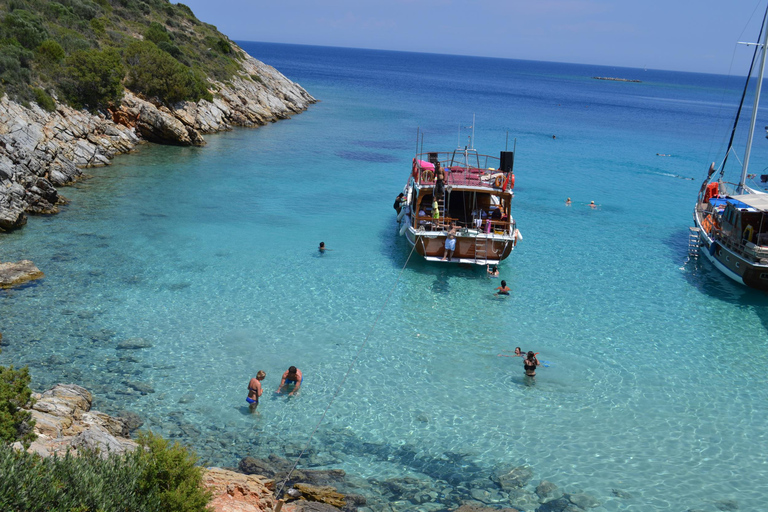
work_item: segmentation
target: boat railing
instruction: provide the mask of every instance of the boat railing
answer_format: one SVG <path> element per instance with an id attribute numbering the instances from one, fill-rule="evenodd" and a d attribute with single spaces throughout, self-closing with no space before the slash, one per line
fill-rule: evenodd
<path id="1" fill-rule="evenodd" d="M 430 215 L 419 216 L 418 214 L 414 219 L 416 229 L 423 227 L 425 231 L 448 231 L 453 225 L 463 230 L 470 230 L 474 231 L 478 234 L 495 234 L 500 235 L 509 234 L 513 234 L 516 228 L 516 221 L 491 220 L 490 225 L 490 231 L 485 225 L 478 227 L 472 223 L 461 223 L 457 218 L 447 217 L 434 218 Z"/>

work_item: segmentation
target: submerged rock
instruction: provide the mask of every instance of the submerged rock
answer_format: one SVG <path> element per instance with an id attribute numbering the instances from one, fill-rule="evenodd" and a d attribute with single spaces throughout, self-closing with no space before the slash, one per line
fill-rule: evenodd
<path id="1" fill-rule="evenodd" d="M 504 490 L 510 490 L 524 487 L 533 478 L 533 471 L 528 466 L 520 466 L 516 467 L 505 467 L 497 468 L 490 478 L 499 485 Z"/>
<path id="2" fill-rule="evenodd" d="M 119 343 L 116 348 L 118 350 L 134 350 L 146 348 L 150 348 L 153 346 L 152 343 L 144 338 L 137 337 L 127 339 Z"/>
<path id="3" fill-rule="evenodd" d="M 0 288 L 8 288 L 22 284 L 26 282 L 44 277 L 44 274 L 29 260 L 22 260 L 17 262 L 0 263 Z M 0 221 L 0 228 L 2 228 L 2 224 Z"/>

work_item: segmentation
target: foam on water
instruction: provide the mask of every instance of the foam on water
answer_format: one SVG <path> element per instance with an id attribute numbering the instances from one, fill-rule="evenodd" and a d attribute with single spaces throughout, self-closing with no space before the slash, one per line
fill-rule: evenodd
<path id="1" fill-rule="evenodd" d="M 404 474 L 485 478 L 496 463 L 530 464 L 538 478 L 598 497 L 606 510 L 678 510 L 710 507 L 718 499 L 736 499 L 743 510 L 758 509 L 766 501 L 764 458 L 768 312 L 764 295 L 736 287 L 704 263 L 686 262 L 691 205 L 710 157 L 712 122 L 722 78 L 655 72 L 642 84 L 601 82 L 584 77 L 618 75 L 618 71 L 568 65 L 274 45 L 246 46 L 302 84 L 323 101 L 290 121 L 213 136 L 205 149 L 146 146 L 63 193 L 73 201 L 58 217 L 33 217 L 26 229 L 3 236 L 0 260 L 32 259 L 47 275 L 41 282 L 0 294 L 3 341 L 2 364 L 29 365 L 37 390 L 65 380 L 93 390 L 100 411 L 137 411 L 155 432 L 192 444 L 206 462 L 232 466 L 243 456 L 296 455 L 360 351 L 313 444 L 319 461 L 364 477 L 384 478 Z M 504 148 L 507 128 L 517 138 L 515 215 L 525 239 L 500 270 L 514 292 L 506 299 L 492 296 L 499 280 L 486 278 L 484 270 L 431 265 L 412 257 L 401 277 L 411 247 L 398 235 L 391 204 L 408 175 L 416 125 L 427 132 L 425 147 L 454 147 L 459 125 L 468 125 L 476 112 L 478 147 L 491 153 Z M 521 360 L 497 356 L 516 347 L 536 350 L 551 366 L 540 369 L 533 387 L 524 381 Z M 282 372 L 293 363 L 305 372 L 301 398 L 271 397 Z M 259 416 L 248 415 L 245 387 L 259 368 L 268 372 Z M 152 347 L 133 350 L 117 349 L 120 341 L 140 337 Z M 615 498 L 612 488 L 631 492 L 633 499 Z M 753 158 L 766 158 L 765 143 L 758 143 Z M 321 256 L 315 248 L 321 240 L 332 250 Z M 141 385 L 150 385 L 155 392 L 140 395 Z M 698 177 L 692 182 L 665 175 Z"/>

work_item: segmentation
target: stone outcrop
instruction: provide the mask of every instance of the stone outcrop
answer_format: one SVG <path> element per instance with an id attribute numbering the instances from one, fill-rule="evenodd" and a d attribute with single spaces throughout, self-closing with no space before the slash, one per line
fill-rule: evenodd
<path id="1" fill-rule="evenodd" d="M 22 260 L 17 262 L 0 263 L 0 288 L 8 288 L 19 285 L 32 280 L 41 278 L 45 275 L 34 265 L 32 261 L 26 260 Z"/>
<path id="2" fill-rule="evenodd" d="M 169 107 L 126 91 L 122 102 L 105 113 L 97 114 L 76 110 L 58 102 L 54 112 L 46 112 L 34 103 L 26 107 L 12 101 L 6 96 L 0 97 L 0 231 L 16 229 L 26 224 L 28 214 L 54 214 L 65 200 L 56 189 L 81 179 L 83 168 L 107 165 L 115 155 L 128 152 L 143 141 L 167 144 L 201 146 L 205 144 L 204 134 L 228 130 L 235 126 L 254 127 L 289 117 L 304 110 L 316 100 L 302 88 L 271 67 L 251 57 L 233 44 L 233 49 L 242 55 L 242 70 L 227 82 L 209 81 L 214 101 L 182 102 Z"/>
<path id="3" fill-rule="evenodd" d="M 71 384 L 59 384 L 41 394 L 34 394 L 35 402 L 30 412 L 35 422 L 35 431 L 38 437 L 27 450 L 45 456 L 54 454 L 64 455 L 68 450 L 76 454 L 79 449 L 98 449 L 102 452 L 122 453 L 135 448 L 138 444 L 127 438 L 129 430 L 124 420 L 112 417 L 97 411 L 91 411 L 93 398 L 90 392 L 79 386 Z"/>

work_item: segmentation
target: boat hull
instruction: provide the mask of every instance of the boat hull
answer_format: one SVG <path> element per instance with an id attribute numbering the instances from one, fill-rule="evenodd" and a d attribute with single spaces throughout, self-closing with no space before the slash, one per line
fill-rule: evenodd
<path id="1" fill-rule="evenodd" d="M 456 233 L 456 246 L 452 257 L 450 261 L 458 263 L 469 263 L 482 265 L 491 264 L 496 264 L 505 259 L 510 255 L 516 244 L 515 236 L 505 235 L 488 234 L 469 231 L 465 233 Z M 445 253 L 446 233 L 416 230 L 408 226 L 406 237 L 410 244 L 415 247 L 415 251 L 427 260 L 442 259 Z"/>
<path id="2" fill-rule="evenodd" d="M 702 229 L 698 222 L 694 223 L 701 229 L 700 252 L 717 270 L 737 283 L 757 290 L 768 291 L 768 264 L 763 264 L 750 261 L 717 241 L 712 239 L 708 233 Z M 699 219 L 694 215 L 695 221 Z"/>

